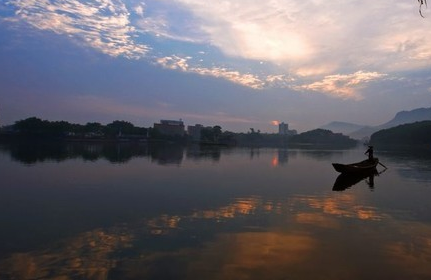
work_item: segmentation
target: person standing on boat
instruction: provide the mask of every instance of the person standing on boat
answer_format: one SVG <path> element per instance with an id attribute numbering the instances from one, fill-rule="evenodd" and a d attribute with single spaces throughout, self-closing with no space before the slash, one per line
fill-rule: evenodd
<path id="1" fill-rule="evenodd" d="M 374 159 L 373 154 L 373 146 L 368 146 L 368 148 L 366 152 L 363 154 L 368 154 L 368 160 L 372 160 Z"/>

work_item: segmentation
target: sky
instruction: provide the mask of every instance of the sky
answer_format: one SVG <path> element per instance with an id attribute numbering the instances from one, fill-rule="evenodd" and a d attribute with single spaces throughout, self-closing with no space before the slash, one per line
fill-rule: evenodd
<path id="1" fill-rule="evenodd" d="M 142 127 L 149 127 L 162 119 L 183 120 L 186 125 L 202 124 L 206 126 L 220 125 L 224 131 L 247 132 L 251 128 L 265 132 L 276 132 L 278 122 L 288 123 L 290 128 L 302 132 L 317 128 L 333 121 L 341 121 L 364 125 L 380 125 L 390 120 L 400 111 L 431 106 L 431 10 L 423 10 L 424 19 L 419 14 L 417 1 L 327 0 L 225 0 L 221 1 L 177 0 L 0 0 L 0 125 L 12 124 L 16 121 L 34 116 L 52 121 L 63 120 L 75 123 L 99 122 L 105 125 L 115 120 L 125 120 Z"/>

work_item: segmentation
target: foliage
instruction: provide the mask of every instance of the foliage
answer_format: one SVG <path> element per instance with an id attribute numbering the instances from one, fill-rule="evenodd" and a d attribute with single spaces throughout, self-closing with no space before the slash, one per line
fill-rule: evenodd
<path id="1" fill-rule="evenodd" d="M 431 145 L 431 121 L 423 121 L 397 126 L 392 128 L 381 130 L 373 134 L 370 139 L 370 143 L 374 145 Z"/>
<path id="2" fill-rule="evenodd" d="M 203 144 L 228 145 L 236 145 L 235 138 L 234 140 L 235 133 L 234 133 L 227 131 L 223 132 L 221 127 L 217 125 L 216 126 L 210 127 L 205 127 L 201 129 L 200 134 L 201 134 L 200 139 L 200 143 Z"/>
<path id="3" fill-rule="evenodd" d="M 213 127 L 206 127 L 202 128 L 201 133 L 201 142 L 209 142 L 218 143 L 219 139 L 222 134 L 222 130 L 220 126 L 215 126 Z"/>
<path id="4" fill-rule="evenodd" d="M 279 147 L 287 145 L 288 141 L 288 137 L 286 135 L 262 133 L 258 130 L 257 132 L 251 127 L 250 132 L 246 133 L 240 133 L 234 134 L 234 138 L 238 145 L 243 146 L 260 146 L 275 147 Z"/>
<path id="5" fill-rule="evenodd" d="M 156 141 L 166 141 L 180 143 L 187 143 L 187 136 L 175 135 L 174 136 L 161 134 L 156 128 L 143 128 L 134 126 L 131 122 L 117 120 L 105 125 L 95 122 L 90 122 L 84 125 L 76 124 L 72 124 L 64 121 L 58 122 L 51 122 L 33 117 L 21 121 L 17 121 L 13 127 L 19 135 L 29 136 L 67 138 L 95 138 L 112 139 L 124 137 L 140 138 L 147 137 Z M 201 128 L 201 143 L 213 145 L 227 145 L 281 147 L 291 143 L 295 144 L 340 145 L 355 145 L 356 141 L 339 133 L 333 133 L 328 130 L 319 129 L 292 136 L 276 134 L 272 134 L 262 133 L 258 130 L 251 128 L 249 132 L 245 133 L 235 133 L 227 131 L 222 131 L 221 126 L 217 126 Z"/>
<path id="6" fill-rule="evenodd" d="M 89 122 L 80 130 L 82 131 L 78 131 L 81 129 L 77 129 L 79 130 L 74 132 L 83 132 L 87 133 L 96 132 L 101 132 L 103 128 L 103 125 L 97 122 Z"/>
<path id="7" fill-rule="evenodd" d="M 63 121 L 57 121 L 51 122 L 34 117 L 33 117 L 18 121 L 14 124 L 13 128 L 23 134 L 29 135 L 48 136 L 61 136 L 65 131 L 69 131 L 73 129 L 73 125 L 67 122 Z"/>
<path id="8" fill-rule="evenodd" d="M 97 122 L 89 122 L 84 125 L 78 124 L 74 124 L 64 121 L 52 121 L 42 120 L 35 117 L 31 117 L 26 119 L 18 121 L 12 126 L 18 135 L 28 136 L 49 137 L 73 137 L 71 136 L 80 137 L 85 137 L 89 136 L 92 137 L 96 136 L 109 138 L 113 138 L 122 135 L 135 135 L 146 136 L 147 132 L 146 128 L 135 127 L 134 125 L 129 122 L 117 120 L 105 126 Z"/>
<path id="9" fill-rule="evenodd" d="M 125 121 L 119 121 L 117 120 L 107 125 L 104 129 L 105 134 L 110 136 L 121 135 L 142 135 L 146 133 L 145 129 L 139 127 L 135 127 L 132 123 Z"/>
<path id="10" fill-rule="evenodd" d="M 334 133 L 329 130 L 320 129 L 316 129 L 289 137 L 289 143 L 313 144 L 336 145 L 356 145 L 357 141 L 351 138 L 340 133 Z"/>

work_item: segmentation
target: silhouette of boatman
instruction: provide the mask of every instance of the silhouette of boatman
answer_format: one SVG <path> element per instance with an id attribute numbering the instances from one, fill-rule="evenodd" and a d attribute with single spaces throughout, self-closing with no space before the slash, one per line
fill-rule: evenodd
<path id="1" fill-rule="evenodd" d="M 374 159 L 373 156 L 373 146 L 368 146 L 368 148 L 366 152 L 363 154 L 368 154 L 368 160 L 372 160 Z"/>

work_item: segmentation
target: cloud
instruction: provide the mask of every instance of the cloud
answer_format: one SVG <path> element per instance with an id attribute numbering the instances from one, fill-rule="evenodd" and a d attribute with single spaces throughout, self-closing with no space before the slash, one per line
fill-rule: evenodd
<path id="1" fill-rule="evenodd" d="M 223 78 L 235 83 L 252 88 L 257 89 L 262 89 L 265 83 L 257 76 L 249 73 L 243 74 L 238 71 L 231 70 L 221 67 L 214 67 L 210 68 L 200 67 L 193 67 L 189 66 L 188 61 L 191 57 L 180 57 L 175 55 L 157 59 L 157 63 L 163 67 L 169 69 L 176 70 L 180 70 L 186 72 L 199 74 L 200 75 L 217 77 L 218 78 Z"/>
<path id="2" fill-rule="evenodd" d="M 359 100 L 363 97 L 356 91 L 366 83 L 380 79 L 388 75 L 375 72 L 367 72 L 359 71 L 353 74 L 341 75 L 339 74 L 326 76 L 320 81 L 314 82 L 312 83 L 293 87 L 297 90 L 306 90 L 322 92 L 327 94 L 331 96 L 346 99 L 354 99 Z"/>
<path id="3" fill-rule="evenodd" d="M 295 60 L 303 58 L 312 54 L 312 46 L 306 37 L 298 30 L 291 28 L 286 28 L 292 20 L 288 9 L 293 7 L 289 4 L 282 8 L 279 1 L 262 2 L 258 1 L 215 1 L 210 3 L 194 0 L 178 0 L 176 1 L 191 12 L 195 19 L 195 26 L 199 26 L 199 30 L 206 35 L 211 44 L 215 46 L 229 56 L 258 60 L 260 59 L 275 62 L 288 59 Z"/>
<path id="4" fill-rule="evenodd" d="M 223 78 L 242 85 L 256 89 L 273 88 L 288 88 L 296 90 L 306 90 L 320 91 L 339 98 L 361 99 L 360 91 L 368 81 L 380 78 L 369 74 L 419 69 L 430 66 L 431 47 L 431 33 L 412 5 L 397 3 L 388 7 L 388 4 L 369 0 L 347 3 L 343 1 L 324 1 L 276 0 L 263 2 L 258 0 L 233 0 L 206 2 L 195 0 L 177 0 L 169 1 L 161 0 L 159 5 L 148 5 L 149 12 L 139 25 L 148 32 L 167 39 L 210 45 L 225 55 L 224 60 L 234 59 L 229 68 L 217 66 L 213 56 L 211 66 L 194 65 L 190 60 L 172 59 L 168 62 L 162 58 L 158 62 L 167 68 Z M 247 71 L 241 70 L 247 61 L 262 62 Z M 360 79 L 357 84 L 353 84 L 356 77 Z M 352 74 L 339 76 L 339 72 Z M 307 85 L 297 86 L 307 81 Z M 164 57 L 175 57 L 171 54 Z M 180 20 L 182 16 L 188 18 Z"/>
<path id="5" fill-rule="evenodd" d="M 231 81 L 251 88 L 258 89 L 262 89 L 264 84 L 261 79 L 257 76 L 250 73 L 243 74 L 237 71 L 229 70 L 225 68 L 219 67 L 215 67 L 211 68 L 193 68 L 192 71 L 201 75 L 206 75 L 223 78 Z"/>
<path id="6" fill-rule="evenodd" d="M 318 75 L 327 75 L 342 71 L 354 72 L 359 70 L 372 68 L 384 72 L 428 66 L 431 55 L 431 36 L 427 22 L 419 17 L 415 6 L 401 3 L 391 4 L 369 0 L 348 2 L 342 1 L 322 1 L 276 0 L 270 1 L 246 0 L 203 2 L 199 0 L 174 0 L 181 8 L 188 11 L 194 27 L 200 30 L 198 41 L 204 40 L 228 56 L 245 59 L 268 61 L 300 76 Z M 164 25 L 172 24 L 169 20 Z"/>
<path id="7" fill-rule="evenodd" d="M 289 88 L 294 83 L 296 79 L 287 75 L 284 74 L 272 75 L 271 74 L 264 77 L 266 87 L 283 88 Z"/>
<path id="8" fill-rule="evenodd" d="M 137 19 L 134 23 L 136 30 L 144 36 L 151 35 L 160 38 L 182 42 L 202 43 L 207 41 L 207 36 L 199 29 L 196 21 L 192 14 L 190 14 L 188 9 L 186 9 L 179 5 L 177 5 L 172 1 L 161 0 L 157 1 L 147 1 L 143 7 L 141 4 L 134 8 L 135 12 L 142 18 Z"/>
<path id="9" fill-rule="evenodd" d="M 143 57 L 150 49 L 147 45 L 140 44 L 135 42 L 133 37 L 136 31 L 129 21 L 129 13 L 125 5 L 120 0 L 98 0 L 86 1 L 70 0 L 60 1 L 38 0 L 12 0 L 8 2 L 16 7 L 16 17 L 37 29 L 51 31 L 58 34 L 67 35 L 82 45 L 89 46 L 106 54 L 114 57 L 121 56 L 135 59 Z"/>
<path id="10" fill-rule="evenodd" d="M 135 13 L 138 15 L 142 17 L 144 16 L 144 6 L 142 5 L 137 5 L 134 9 Z"/>
<path id="11" fill-rule="evenodd" d="M 314 197 L 300 198 L 294 200 L 293 203 L 303 204 L 312 209 L 317 209 L 326 215 L 332 215 L 340 217 L 360 219 L 361 220 L 371 220 L 378 221 L 389 218 L 387 214 L 377 210 L 374 208 L 366 205 L 362 205 L 357 201 L 356 197 L 350 194 L 342 194 L 337 199 L 331 198 L 323 198 L 323 199 Z M 300 219 L 299 222 L 303 222 Z"/>
<path id="12" fill-rule="evenodd" d="M 381 79 L 387 76 L 387 74 L 372 72 L 358 71 L 352 74 L 341 75 L 340 74 L 324 76 L 322 80 L 313 82 L 307 84 L 297 85 L 298 81 L 294 78 L 284 74 L 261 76 L 248 73 L 241 73 L 238 71 L 231 70 L 221 67 L 213 67 L 209 68 L 193 66 L 189 65 L 189 61 L 193 57 L 182 57 L 174 55 L 156 59 L 157 63 L 166 69 L 177 70 L 185 72 L 225 79 L 237 84 L 259 90 L 272 87 L 279 88 L 287 88 L 299 91 L 315 91 L 324 93 L 330 96 L 338 98 L 360 100 L 363 98 L 359 92 L 367 83 Z"/>
<path id="13" fill-rule="evenodd" d="M 431 59 L 431 30 L 427 21 L 419 16 L 415 5 L 367 0 L 345 1 L 339 0 L 329 1 L 273 0 L 269 1 L 249 0 L 202 1 L 198 0 L 160 0 L 156 1 L 134 0 L 66 0 L 62 1 L 46 0 L 9 0 L 8 4 L 16 8 L 16 16 L 8 21 L 23 21 L 38 29 L 66 35 L 79 44 L 93 48 L 110 56 L 134 59 L 145 58 L 167 69 L 220 78 L 255 89 L 280 88 L 317 91 L 339 98 L 362 99 L 360 92 L 368 81 L 379 79 L 369 73 L 390 73 L 429 68 Z M 205 49 L 205 58 L 196 63 L 191 57 L 202 55 Z M 356 76 L 361 78 L 355 85 L 354 80 Z M 337 73 L 352 73 L 344 76 Z"/>
<path id="14" fill-rule="evenodd" d="M 177 70 L 178 69 L 184 71 L 188 71 L 189 67 L 188 63 L 187 62 L 188 58 L 184 58 L 177 56 L 173 55 L 175 56 L 166 57 L 162 57 L 157 59 L 157 63 L 164 67 L 165 68 L 173 70 Z"/>

